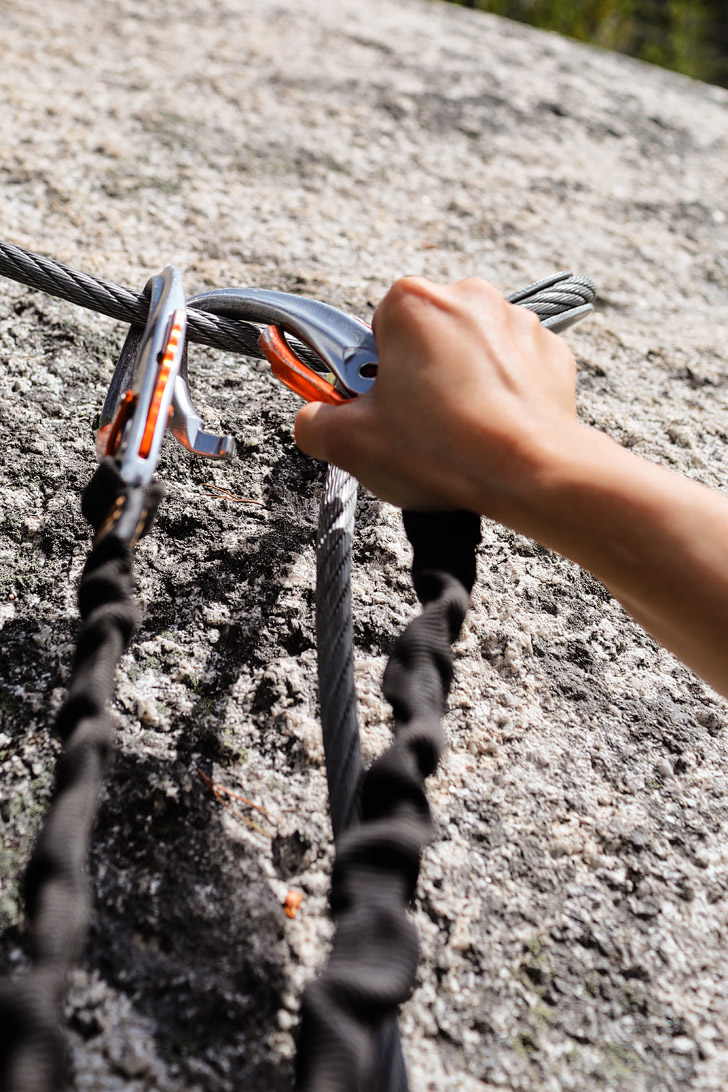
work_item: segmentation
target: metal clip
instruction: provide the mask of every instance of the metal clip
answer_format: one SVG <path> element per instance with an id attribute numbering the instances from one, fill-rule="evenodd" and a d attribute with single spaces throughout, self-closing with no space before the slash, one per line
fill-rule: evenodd
<path id="1" fill-rule="evenodd" d="M 259 336 L 259 346 L 278 378 L 305 399 L 341 403 L 369 390 L 374 382 L 378 365 L 376 346 L 371 328 L 363 321 L 320 301 L 287 293 L 253 288 L 235 288 L 201 293 L 188 300 L 188 306 L 266 326 Z M 292 335 L 308 346 L 325 365 L 330 376 L 321 373 L 298 356 L 287 340 L 286 334 Z"/>
<path id="2" fill-rule="evenodd" d="M 305 399 L 340 404 L 368 391 L 375 381 L 378 365 L 376 345 L 371 328 L 364 322 L 320 301 L 286 293 L 250 288 L 236 288 L 202 293 L 191 298 L 187 304 L 213 313 L 266 326 L 259 335 L 258 344 L 277 378 Z M 544 326 L 558 332 L 565 330 L 593 310 L 594 286 L 589 280 L 566 271 L 557 273 L 507 297 L 510 302 L 517 303 L 536 311 Z M 328 374 L 302 358 L 285 337 L 291 334 L 310 349 L 318 360 L 324 364 Z"/>
<path id="3" fill-rule="evenodd" d="M 181 273 L 171 265 L 149 281 L 145 289 L 150 295 L 150 310 L 145 327 L 131 326 L 123 346 L 98 423 L 96 449 L 99 460 L 110 455 L 117 460 L 122 477 L 132 487 L 150 483 L 158 464 L 163 437 L 168 424 L 179 441 L 191 451 L 214 458 L 228 458 L 236 451 L 233 437 L 214 436 L 200 430 L 201 421 L 191 402 L 187 381 L 185 334 L 187 325 L 185 296 Z"/>

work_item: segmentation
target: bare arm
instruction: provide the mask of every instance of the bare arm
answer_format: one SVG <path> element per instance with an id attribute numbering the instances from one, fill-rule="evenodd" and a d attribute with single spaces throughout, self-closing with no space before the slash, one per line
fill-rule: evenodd
<path id="1" fill-rule="evenodd" d="M 493 518 L 578 562 L 600 579 L 651 634 L 724 694 L 728 695 L 728 498 L 630 453 L 604 434 L 579 423 L 575 412 L 575 364 L 567 345 L 525 310 L 508 304 L 490 284 L 472 279 L 445 288 L 411 277 L 396 283 L 375 312 L 375 330 L 380 358 L 378 381 L 367 395 L 344 407 L 305 406 L 297 418 L 296 438 L 303 451 L 346 468 L 382 498 L 408 508 L 465 507 Z"/>

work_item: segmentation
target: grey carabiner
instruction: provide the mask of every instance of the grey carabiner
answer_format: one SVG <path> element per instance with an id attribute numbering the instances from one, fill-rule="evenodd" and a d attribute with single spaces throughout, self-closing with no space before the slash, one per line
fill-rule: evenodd
<path id="1" fill-rule="evenodd" d="M 181 366 L 186 334 L 186 304 L 182 277 L 178 270 L 170 266 L 149 280 L 146 289 L 150 296 L 149 312 L 143 332 L 137 327 L 131 327 L 124 345 L 102 411 L 97 434 L 97 453 L 101 459 L 106 454 L 116 457 L 122 477 L 131 486 L 147 485 L 155 473 L 170 412 L 175 381 Z"/>
<path id="2" fill-rule="evenodd" d="M 366 393 L 374 383 L 378 359 L 374 337 L 370 327 L 362 320 L 349 315 L 328 304 L 311 298 L 282 292 L 244 287 L 203 292 L 187 300 L 188 307 L 198 308 L 212 313 L 259 324 L 277 326 L 296 337 L 311 348 L 322 360 L 344 390 L 351 396 Z"/>
<path id="3" fill-rule="evenodd" d="M 116 459 L 123 478 L 131 485 L 145 485 L 151 480 L 158 464 L 164 434 L 167 426 L 184 446 L 198 454 L 213 458 L 229 458 L 235 453 L 235 442 L 231 436 L 217 436 L 204 432 L 189 395 L 186 360 L 186 302 L 182 277 L 177 269 L 171 266 L 149 280 L 145 290 L 150 296 L 150 307 L 145 327 L 132 326 L 124 343 L 97 426 L 96 445 L 98 459 L 110 454 Z"/>

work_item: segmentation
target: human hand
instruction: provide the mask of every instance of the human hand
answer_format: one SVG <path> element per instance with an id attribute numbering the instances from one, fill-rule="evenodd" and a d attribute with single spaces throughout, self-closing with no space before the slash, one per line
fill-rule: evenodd
<path id="1" fill-rule="evenodd" d="M 517 507 L 528 503 L 527 495 L 547 468 L 550 456 L 578 430 L 575 412 L 575 362 L 565 342 L 544 327 L 530 310 L 509 304 L 491 284 L 474 278 L 443 287 L 421 278 L 404 278 L 393 285 L 375 312 L 373 324 L 379 356 L 378 378 L 370 391 L 340 408 L 314 402 L 301 408 L 296 423 L 296 441 L 304 452 L 347 469 L 374 493 L 398 506 L 417 509 L 467 507 L 515 526 Z"/>
<path id="2" fill-rule="evenodd" d="M 728 497 L 637 456 L 600 431 L 577 423 L 575 411 L 575 362 L 565 343 L 526 309 L 507 303 L 492 285 L 473 278 L 445 288 L 415 277 L 397 281 L 376 310 L 374 325 L 380 364 L 377 380 L 369 392 L 343 407 L 309 404 L 298 413 L 295 438 L 304 452 L 346 468 L 377 495 L 407 509 L 465 508 L 494 518 L 582 565 L 598 577 L 649 632 L 728 697 L 728 565 Z"/>

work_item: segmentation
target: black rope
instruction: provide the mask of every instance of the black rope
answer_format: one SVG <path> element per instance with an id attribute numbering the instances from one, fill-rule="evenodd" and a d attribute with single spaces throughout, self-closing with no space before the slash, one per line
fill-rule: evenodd
<path id="1" fill-rule="evenodd" d="M 418 956 L 417 934 L 406 912 L 418 878 L 420 854 L 432 835 L 432 824 L 423 781 L 436 769 L 444 743 L 440 722 L 452 678 L 451 643 L 456 639 L 467 610 L 475 573 L 475 551 L 480 540 L 480 519 L 470 512 L 448 513 L 404 513 L 405 528 L 414 549 L 413 580 L 423 608 L 397 641 L 384 673 L 383 690 L 394 711 L 396 741 L 364 774 L 359 795 L 360 819 L 339 837 L 333 874 L 331 904 L 336 930 L 329 962 L 319 978 L 307 986 L 303 996 L 296 1085 L 299 1092 L 377 1092 L 391 1087 L 391 1074 L 381 1067 L 394 1051 L 383 1047 L 382 1031 L 393 1034 L 392 1018 L 413 989 Z"/>
<path id="2" fill-rule="evenodd" d="M 29 931 L 31 969 L 24 981 L 0 984 L 0 1087 L 3 1092 L 55 1092 L 66 1085 L 66 1056 L 59 1021 L 67 974 L 84 941 L 89 909 L 86 864 L 101 782 L 110 760 L 114 733 L 106 708 L 113 692 L 115 669 L 135 630 L 138 615 L 132 597 L 131 546 L 149 528 L 162 494 L 157 484 L 145 490 L 128 488 L 109 459 L 98 468 L 83 497 L 82 511 L 98 533 L 81 577 L 78 600 L 82 620 L 67 695 L 55 722 L 55 731 L 64 744 L 57 762 L 54 794 L 24 877 L 24 892 Z"/>

